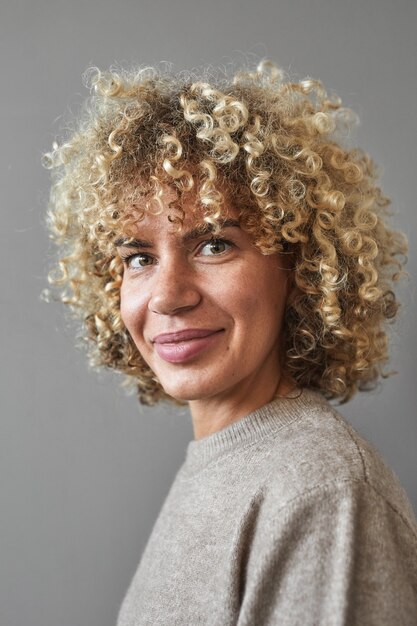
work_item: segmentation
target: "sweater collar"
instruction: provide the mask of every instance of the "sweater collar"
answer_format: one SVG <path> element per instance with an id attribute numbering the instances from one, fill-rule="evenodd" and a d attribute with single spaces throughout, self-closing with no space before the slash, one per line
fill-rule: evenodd
<path id="1" fill-rule="evenodd" d="M 324 398 L 317 393 L 306 389 L 295 391 L 283 398 L 278 398 L 236 421 L 219 431 L 198 440 L 190 441 L 187 448 L 183 469 L 187 474 L 194 473 L 202 469 L 208 464 L 217 459 L 226 455 L 233 449 L 234 452 L 238 450 L 275 433 L 283 427 L 305 414 L 314 403 L 317 407 L 317 402 L 325 403 Z"/>

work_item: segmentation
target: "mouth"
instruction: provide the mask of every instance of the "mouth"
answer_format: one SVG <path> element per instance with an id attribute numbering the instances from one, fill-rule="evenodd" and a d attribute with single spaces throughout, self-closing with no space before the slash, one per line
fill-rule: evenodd
<path id="1" fill-rule="evenodd" d="M 169 344 L 190 341 L 207 337 L 219 332 L 223 332 L 223 329 L 186 329 L 184 330 L 170 333 L 166 333 L 160 334 L 153 338 L 152 342 L 158 344 Z"/>
<path id="2" fill-rule="evenodd" d="M 221 328 L 219 329 L 187 329 L 170 333 L 165 333 L 157 335 L 152 341 L 156 351 L 160 358 L 169 363 L 182 363 L 194 359 L 218 341 L 225 329 Z"/>

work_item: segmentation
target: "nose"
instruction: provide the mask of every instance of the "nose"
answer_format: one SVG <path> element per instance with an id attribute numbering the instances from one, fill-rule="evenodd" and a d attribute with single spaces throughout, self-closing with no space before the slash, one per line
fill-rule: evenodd
<path id="1" fill-rule="evenodd" d="M 160 315 L 174 315 L 192 309 L 200 303 L 202 297 L 193 271 L 186 263 L 178 264 L 172 262 L 168 264 L 159 263 L 158 269 L 153 278 L 153 282 L 150 297 L 148 303 L 148 309 L 153 312 Z"/>

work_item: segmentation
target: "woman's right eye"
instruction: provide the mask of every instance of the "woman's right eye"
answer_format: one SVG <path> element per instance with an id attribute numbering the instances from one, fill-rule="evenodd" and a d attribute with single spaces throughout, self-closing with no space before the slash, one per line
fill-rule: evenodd
<path id="1" fill-rule="evenodd" d="M 123 260 L 127 268 L 132 269 L 141 269 L 153 264 L 153 259 L 150 255 L 142 253 L 137 253 L 139 254 L 134 254 L 124 258 Z"/>

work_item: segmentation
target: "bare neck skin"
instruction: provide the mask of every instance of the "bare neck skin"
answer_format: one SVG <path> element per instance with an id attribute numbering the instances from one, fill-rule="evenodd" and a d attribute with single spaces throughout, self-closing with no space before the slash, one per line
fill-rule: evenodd
<path id="1" fill-rule="evenodd" d="M 191 401 L 189 403 L 193 426 L 195 440 L 201 439 L 217 432 L 268 403 L 276 397 L 284 397 L 295 389 L 296 385 L 288 378 L 282 375 L 278 366 L 270 370 L 258 372 L 246 380 L 239 383 L 239 388 L 231 390 L 220 398 L 218 396 Z"/>

